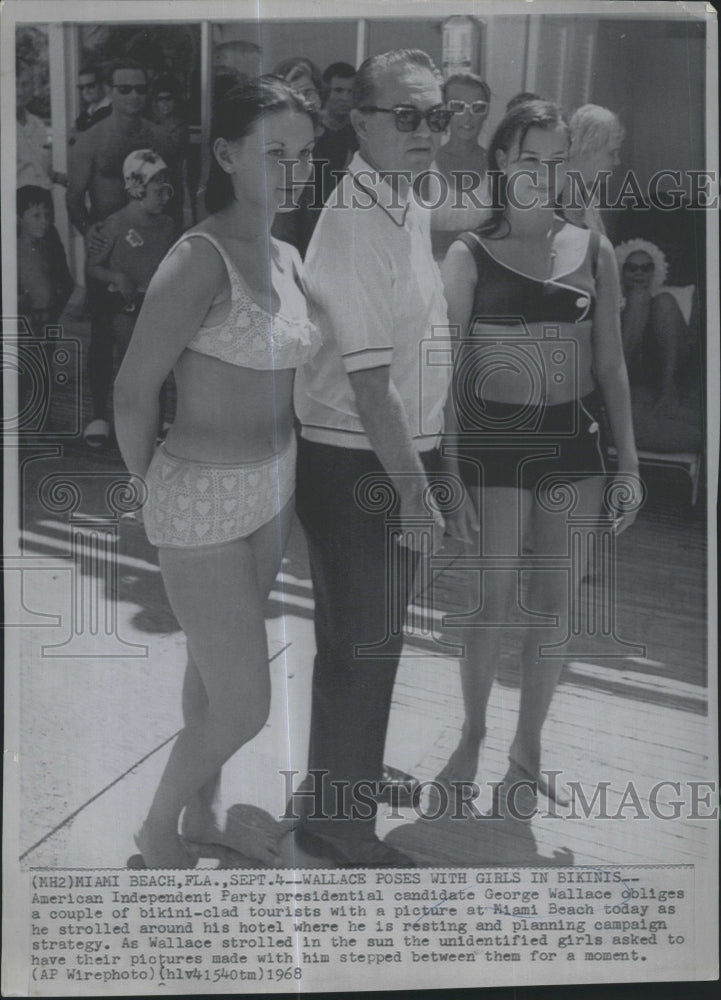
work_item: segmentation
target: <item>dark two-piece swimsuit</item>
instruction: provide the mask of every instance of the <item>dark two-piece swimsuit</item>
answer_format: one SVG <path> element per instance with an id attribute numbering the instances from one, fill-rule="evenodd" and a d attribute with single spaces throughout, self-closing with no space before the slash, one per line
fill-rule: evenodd
<path id="1" fill-rule="evenodd" d="M 467 485 L 535 489 L 541 481 L 580 479 L 605 473 L 600 396 L 597 392 L 559 404 L 547 405 L 542 402 L 548 383 L 570 377 L 575 341 L 559 336 L 560 324 L 580 324 L 592 320 L 595 304 L 595 276 L 599 245 L 599 234 L 589 231 L 588 246 L 581 263 L 571 272 L 549 280 L 537 279 L 521 273 L 496 259 L 475 233 L 463 233 L 458 239 L 471 251 L 478 271 L 471 321 L 457 352 L 451 389 L 457 427 L 456 436 L 445 445 L 458 456 L 461 474 Z M 505 402 L 484 398 L 484 380 L 501 370 L 512 371 L 528 380 L 529 403 Z M 546 350 L 542 352 L 537 338 L 530 337 L 528 326 L 542 324 Z"/>

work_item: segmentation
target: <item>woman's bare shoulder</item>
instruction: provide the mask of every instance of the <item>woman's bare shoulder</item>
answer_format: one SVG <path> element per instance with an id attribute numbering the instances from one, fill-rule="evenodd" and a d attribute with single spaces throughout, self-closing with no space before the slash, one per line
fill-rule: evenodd
<path id="1" fill-rule="evenodd" d="M 219 277 L 225 270 L 224 262 L 216 244 L 219 238 L 205 227 L 197 226 L 184 233 L 170 250 L 164 262 L 169 269 L 186 273 L 192 278 L 194 283 Z"/>

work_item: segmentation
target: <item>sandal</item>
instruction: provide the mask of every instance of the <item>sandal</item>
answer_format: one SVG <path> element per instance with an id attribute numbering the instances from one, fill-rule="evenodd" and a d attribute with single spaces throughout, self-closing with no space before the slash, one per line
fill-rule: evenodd
<path id="1" fill-rule="evenodd" d="M 281 863 L 278 852 L 278 846 L 285 830 L 270 814 L 255 806 L 243 804 L 237 804 L 227 809 L 225 829 L 215 829 L 200 836 L 186 827 L 181 836 L 186 847 L 197 852 L 198 856 L 203 856 L 203 849 L 222 849 L 229 850 L 265 867 L 276 867 Z"/>
<path id="2" fill-rule="evenodd" d="M 108 443 L 110 435 L 110 425 L 105 419 L 95 419 L 88 424 L 83 433 L 83 439 L 90 448 L 94 449 L 98 449 L 104 446 Z"/>

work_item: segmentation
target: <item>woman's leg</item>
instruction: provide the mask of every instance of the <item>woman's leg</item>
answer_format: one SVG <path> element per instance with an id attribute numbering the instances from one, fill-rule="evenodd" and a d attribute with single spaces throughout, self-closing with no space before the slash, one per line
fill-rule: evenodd
<path id="1" fill-rule="evenodd" d="M 258 591 L 261 600 L 266 600 L 277 575 L 293 522 L 294 505 L 292 499 L 281 512 L 280 516 L 254 533 L 248 540 L 254 556 Z M 189 840 L 199 843 L 223 843 L 224 818 L 219 813 L 220 773 L 220 769 L 198 791 L 188 802 L 183 814 L 182 833 Z M 188 643 L 188 660 L 184 678 L 182 698 L 183 716 L 186 724 L 205 710 L 207 705 L 206 689 Z"/>
<path id="2" fill-rule="evenodd" d="M 541 733 L 563 664 L 563 657 L 539 657 L 539 646 L 558 642 L 559 626 L 531 628 L 526 635 L 522 654 L 521 695 L 516 734 L 508 756 L 529 775 L 538 776 L 541 762 Z M 580 546 L 582 556 L 579 565 L 572 568 L 575 575 L 570 588 L 566 571 L 532 571 L 529 592 L 529 606 L 535 612 L 559 616 L 562 625 L 570 611 L 568 606 L 570 593 L 576 598 L 587 571 L 585 546 Z M 561 555 L 567 551 L 567 513 L 552 513 L 535 503 L 532 521 L 534 553 L 538 555 Z M 576 481 L 572 484 L 578 495 L 578 501 L 573 512 L 574 517 L 597 517 L 601 508 L 604 480 L 599 477 Z"/>
<path id="3" fill-rule="evenodd" d="M 264 614 L 265 593 L 261 594 L 259 582 L 269 580 L 271 552 L 276 571 L 282 535 L 278 517 L 255 533 L 259 539 L 240 539 L 226 545 L 195 549 L 160 549 L 160 564 L 169 601 L 188 639 L 193 668 L 185 691 L 191 713 L 173 748 L 138 841 L 148 867 L 187 867 L 188 857 L 176 830 L 182 808 L 202 788 L 208 791 L 224 762 L 260 731 L 267 717 L 271 698 Z M 205 692 L 205 702 L 199 696 L 200 688 L 192 674 L 196 669 Z"/>
<path id="4" fill-rule="evenodd" d="M 518 572 L 509 566 L 508 570 L 485 570 L 482 577 L 481 610 L 477 626 L 455 630 L 452 637 L 464 645 L 464 653 L 459 661 L 465 714 L 465 719 L 459 744 L 437 779 L 446 782 L 474 779 L 477 771 L 480 746 L 486 734 L 486 712 L 490 693 L 497 670 L 504 629 L 491 623 L 507 622 L 518 580 Z M 510 560 L 520 555 L 529 507 L 529 494 L 512 488 L 491 487 L 474 491 L 481 527 L 481 557 L 504 557 Z"/>
<path id="5" fill-rule="evenodd" d="M 670 408 L 677 402 L 677 381 L 679 370 L 679 361 L 683 345 L 688 336 L 688 330 L 679 306 L 671 294 L 663 292 L 652 299 L 650 311 L 650 327 L 653 340 L 652 348 L 656 356 L 655 360 L 658 373 L 658 405 L 664 404 Z"/>

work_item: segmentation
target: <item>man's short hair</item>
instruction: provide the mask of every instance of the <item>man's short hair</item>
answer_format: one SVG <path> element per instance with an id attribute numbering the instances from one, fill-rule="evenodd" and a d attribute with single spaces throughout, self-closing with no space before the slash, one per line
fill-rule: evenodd
<path id="1" fill-rule="evenodd" d="M 376 99 L 377 85 L 380 77 L 391 71 L 399 71 L 413 67 L 426 69 L 437 77 L 439 84 L 442 84 L 442 78 L 431 58 L 426 52 L 416 49 L 398 49 L 368 58 L 364 61 L 355 74 L 353 89 L 353 106 L 357 108 L 373 104 Z"/>
<path id="2" fill-rule="evenodd" d="M 491 93 L 489 85 L 479 75 L 468 72 L 459 72 L 452 75 L 446 79 L 443 85 L 443 95 L 444 101 L 448 99 L 447 95 L 449 87 L 453 84 L 457 84 L 477 88 L 483 92 L 484 98 L 490 104 Z"/>
<path id="3" fill-rule="evenodd" d="M 613 143 L 620 143 L 625 135 L 625 130 L 618 118 L 611 110 L 594 104 L 588 104 L 576 109 L 569 122 L 570 136 L 570 157 L 574 158 L 597 154 Z"/>
<path id="4" fill-rule="evenodd" d="M 145 76 L 147 82 L 148 73 L 146 67 L 138 61 L 128 57 L 118 57 L 108 64 L 106 72 L 106 81 L 108 85 L 113 86 L 114 73 L 118 71 L 125 70 L 141 71 Z"/>
<path id="5" fill-rule="evenodd" d="M 334 62 L 326 68 L 322 75 L 323 81 L 328 88 L 333 78 L 348 79 L 353 79 L 356 74 L 355 68 L 350 64 L 346 62 Z"/>
<path id="6" fill-rule="evenodd" d="M 96 83 L 101 83 L 101 75 L 100 71 L 96 65 L 87 64 L 82 66 L 78 72 L 78 77 L 92 75 L 95 79 Z"/>

